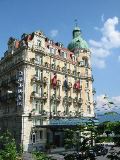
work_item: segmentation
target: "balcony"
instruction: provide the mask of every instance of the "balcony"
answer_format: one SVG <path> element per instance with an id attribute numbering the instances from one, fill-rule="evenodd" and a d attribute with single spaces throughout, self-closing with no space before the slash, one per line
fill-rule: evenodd
<path id="1" fill-rule="evenodd" d="M 81 98 L 74 97 L 76 98 L 73 99 L 73 103 L 82 104 L 83 103 L 83 99 Z"/>
<path id="2" fill-rule="evenodd" d="M 61 100 L 61 96 L 55 96 L 55 95 L 54 93 L 51 97 L 51 101 L 57 101 L 55 102 L 60 103 Z"/>
<path id="3" fill-rule="evenodd" d="M 44 110 L 42 110 L 38 112 L 37 113 L 36 109 L 33 109 L 29 114 L 29 120 L 33 120 L 31 119 L 36 116 L 38 117 L 39 116 L 42 117 L 40 116 L 47 117 L 48 116 L 48 112 Z"/>
<path id="4" fill-rule="evenodd" d="M 56 100 L 59 104 L 61 100 L 61 96 L 57 96 L 56 99 Z"/>
<path id="5" fill-rule="evenodd" d="M 31 82 L 33 83 L 37 82 L 35 83 L 43 83 L 43 79 L 41 77 L 37 77 L 35 74 L 31 79 Z"/>
<path id="6" fill-rule="evenodd" d="M 45 54 L 45 48 L 37 45 L 34 45 L 32 49 L 33 51 L 43 53 L 41 54 Z"/>
<path id="7" fill-rule="evenodd" d="M 77 102 L 78 104 L 82 104 L 83 103 L 83 99 L 81 98 L 79 98 Z"/>
<path id="8" fill-rule="evenodd" d="M 78 100 L 76 96 L 73 100 L 73 103 L 77 103 L 77 99 Z"/>
<path id="9" fill-rule="evenodd" d="M 39 94 L 34 91 L 32 92 L 30 97 L 33 99 L 36 99 L 47 100 L 47 93 L 46 92 L 42 95 Z"/>
<path id="10" fill-rule="evenodd" d="M 68 98 L 68 103 L 72 103 L 72 97 L 70 95 Z"/>
<path id="11" fill-rule="evenodd" d="M 70 95 L 69 97 L 65 96 L 63 99 L 63 101 L 68 103 L 72 103 L 72 97 Z"/>
<path id="12" fill-rule="evenodd" d="M 48 114 L 48 112 L 44 110 L 42 110 L 42 112 L 41 110 L 39 114 L 42 114 L 40 115 L 46 117 Z"/>
<path id="13" fill-rule="evenodd" d="M 48 95 L 45 91 L 42 97 L 43 100 L 47 100 Z"/>

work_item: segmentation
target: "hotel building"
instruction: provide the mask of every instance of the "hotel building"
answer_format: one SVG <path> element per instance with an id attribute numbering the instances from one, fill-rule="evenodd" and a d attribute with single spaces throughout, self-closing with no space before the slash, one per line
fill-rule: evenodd
<path id="1" fill-rule="evenodd" d="M 62 147 L 63 143 L 63 134 L 59 130 L 59 125 L 53 125 L 53 121 L 62 120 L 74 121 L 75 118 L 80 119 L 83 117 L 94 117 L 94 108 L 95 102 L 93 98 L 93 89 L 92 85 L 93 81 L 92 71 L 90 59 L 91 59 L 91 53 L 86 42 L 82 37 L 81 33 L 80 28 L 76 26 L 73 31 L 73 38 L 71 42 L 68 46 L 68 48 L 65 48 L 62 43 L 56 43 L 52 40 L 45 36 L 43 32 L 39 31 L 34 32 L 30 34 L 22 34 L 20 41 L 10 36 L 8 43 L 8 50 L 4 54 L 0 61 L 0 125 L 1 131 L 5 131 L 7 129 L 12 133 L 16 140 L 17 144 L 22 144 L 25 151 L 31 151 L 34 147 L 38 150 L 45 147 L 46 143 L 52 143 Z"/>

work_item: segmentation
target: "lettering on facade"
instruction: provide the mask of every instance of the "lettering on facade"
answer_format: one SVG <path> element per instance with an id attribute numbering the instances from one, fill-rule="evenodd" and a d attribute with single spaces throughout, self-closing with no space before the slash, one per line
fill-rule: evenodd
<path id="1" fill-rule="evenodd" d="M 24 81 L 23 72 L 21 71 L 19 71 L 17 77 L 18 75 L 18 81 L 17 94 L 17 106 L 22 106 L 23 104 L 23 79 Z"/>

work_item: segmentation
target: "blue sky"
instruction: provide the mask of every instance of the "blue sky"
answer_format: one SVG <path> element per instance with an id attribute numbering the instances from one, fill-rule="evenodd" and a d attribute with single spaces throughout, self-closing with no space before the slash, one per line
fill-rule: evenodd
<path id="1" fill-rule="evenodd" d="M 9 37 L 13 36 L 19 39 L 24 32 L 29 33 L 38 30 L 42 30 L 47 36 L 56 41 L 60 41 L 66 46 L 71 41 L 72 37 L 72 30 L 74 26 L 74 20 L 77 19 L 80 27 L 82 31 L 83 36 L 89 44 L 90 47 L 93 52 L 92 57 L 94 81 L 94 86 L 97 92 L 96 96 L 98 100 L 106 93 L 108 95 L 112 98 L 116 98 L 117 103 L 120 103 L 120 86 L 119 84 L 120 80 L 120 76 L 119 72 L 120 68 L 120 21 L 120 0 L 90 0 L 30 0 L 0 0 L 0 56 L 4 56 L 3 55 L 7 47 L 7 42 Z"/>

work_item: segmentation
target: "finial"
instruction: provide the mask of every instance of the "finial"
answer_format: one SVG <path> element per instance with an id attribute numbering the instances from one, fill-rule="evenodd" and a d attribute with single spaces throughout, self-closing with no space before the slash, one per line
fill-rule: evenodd
<path id="1" fill-rule="evenodd" d="M 78 25 L 78 20 L 76 19 L 74 20 L 75 24 L 75 27 L 79 26 Z"/>

